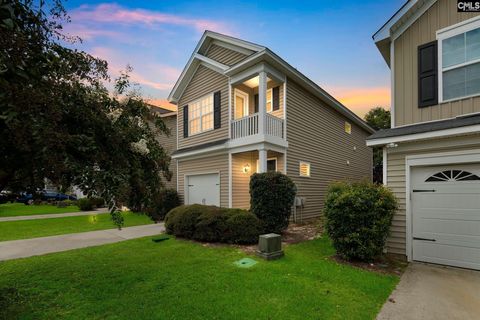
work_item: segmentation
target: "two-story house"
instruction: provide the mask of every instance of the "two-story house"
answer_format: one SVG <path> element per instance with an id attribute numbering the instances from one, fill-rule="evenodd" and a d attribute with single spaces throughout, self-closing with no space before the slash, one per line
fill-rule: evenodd
<path id="1" fill-rule="evenodd" d="M 176 161 L 177 189 L 185 204 L 197 203 L 248 209 L 250 205 L 249 186 L 250 177 L 253 173 L 271 170 L 283 172 L 292 178 L 298 189 L 293 219 L 304 220 L 320 216 L 327 187 L 334 180 L 372 178 L 372 151 L 365 143 L 365 139 L 374 132 L 366 123 L 313 82 L 266 47 L 206 30 L 169 96 L 169 101 L 177 106 L 177 146 L 172 158 Z"/>
<path id="2" fill-rule="evenodd" d="M 394 191 L 400 202 L 400 207 L 394 218 L 387 250 L 392 253 L 405 256 L 409 259 L 476 269 L 480 269 L 480 13 L 457 12 L 464 8 L 457 9 L 457 0 L 410 0 L 372 37 L 391 71 L 391 101 L 392 129 L 377 132 L 366 140 L 368 146 L 383 146 L 384 162 L 384 182 Z"/>

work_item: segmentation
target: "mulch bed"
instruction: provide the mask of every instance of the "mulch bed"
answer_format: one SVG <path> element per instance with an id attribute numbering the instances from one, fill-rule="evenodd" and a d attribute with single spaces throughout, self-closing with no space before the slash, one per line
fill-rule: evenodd
<path id="1" fill-rule="evenodd" d="M 330 258 L 338 263 L 352 266 L 358 268 L 381 273 L 386 274 L 398 275 L 398 276 L 402 275 L 404 271 L 408 264 L 408 262 L 400 260 L 392 256 L 387 255 L 383 256 L 376 260 L 370 263 L 366 262 L 358 261 L 348 261 L 344 259 L 337 255 L 335 255 Z"/>
<path id="2" fill-rule="evenodd" d="M 315 239 L 321 236 L 322 230 L 319 223 L 316 221 L 311 222 L 298 224 L 291 223 L 288 227 L 282 234 L 282 246 L 293 244 Z M 204 243 L 198 242 L 207 247 L 211 247 L 232 246 L 250 254 L 254 254 L 258 248 L 258 244 L 252 245 L 231 245 L 219 243 Z"/>

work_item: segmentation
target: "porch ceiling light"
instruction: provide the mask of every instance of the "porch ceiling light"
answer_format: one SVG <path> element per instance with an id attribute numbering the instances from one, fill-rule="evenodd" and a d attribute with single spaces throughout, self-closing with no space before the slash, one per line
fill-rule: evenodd
<path id="1" fill-rule="evenodd" d="M 246 165 L 245 163 L 242 169 L 243 174 L 244 173 L 248 173 L 250 170 L 251 169 L 250 164 L 247 163 Z"/>

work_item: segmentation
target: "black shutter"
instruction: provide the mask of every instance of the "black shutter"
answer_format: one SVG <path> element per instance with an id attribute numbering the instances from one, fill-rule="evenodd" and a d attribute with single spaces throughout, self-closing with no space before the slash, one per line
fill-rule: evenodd
<path id="1" fill-rule="evenodd" d="M 214 129 L 217 129 L 221 127 L 221 93 L 222 92 L 218 91 L 214 93 Z"/>
<path id="2" fill-rule="evenodd" d="M 279 94 L 279 86 L 272 88 L 272 98 L 273 108 L 272 106 L 273 111 L 278 110 L 279 110 L 280 105 Z"/>
<path id="3" fill-rule="evenodd" d="M 437 40 L 418 47 L 418 107 L 421 108 L 438 104 L 438 70 L 437 47 Z"/>
<path id="4" fill-rule="evenodd" d="M 259 96 L 260 95 L 256 94 L 254 96 L 254 112 L 257 113 L 259 112 Z"/>
<path id="5" fill-rule="evenodd" d="M 188 105 L 187 105 L 183 107 L 183 134 L 184 138 L 188 137 Z"/>

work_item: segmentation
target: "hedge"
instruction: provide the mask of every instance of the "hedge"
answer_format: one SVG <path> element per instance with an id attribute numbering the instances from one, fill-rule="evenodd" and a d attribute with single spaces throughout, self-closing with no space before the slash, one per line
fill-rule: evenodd
<path id="1" fill-rule="evenodd" d="M 287 176 L 278 172 L 268 172 L 266 173 L 257 173 L 252 175 L 250 182 L 250 209 L 258 218 L 264 222 L 266 232 L 280 233 L 288 227 L 290 216 L 297 189 L 292 180 Z"/>
<path id="2" fill-rule="evenodd" d="M 258 242 L 258 236 L 263 233 L 263 224 L 256 216 L 245 210 L 237 209 L 220 208 L 215 206 L 207 206 L 195 204 L 193 205 L 185 205 L 175 208 L 168 213 L 165 218 L 165 225 L 167 233 L 180 237 L 208 242 L 219 242 L 241 244 L 253 244 Z"/>

